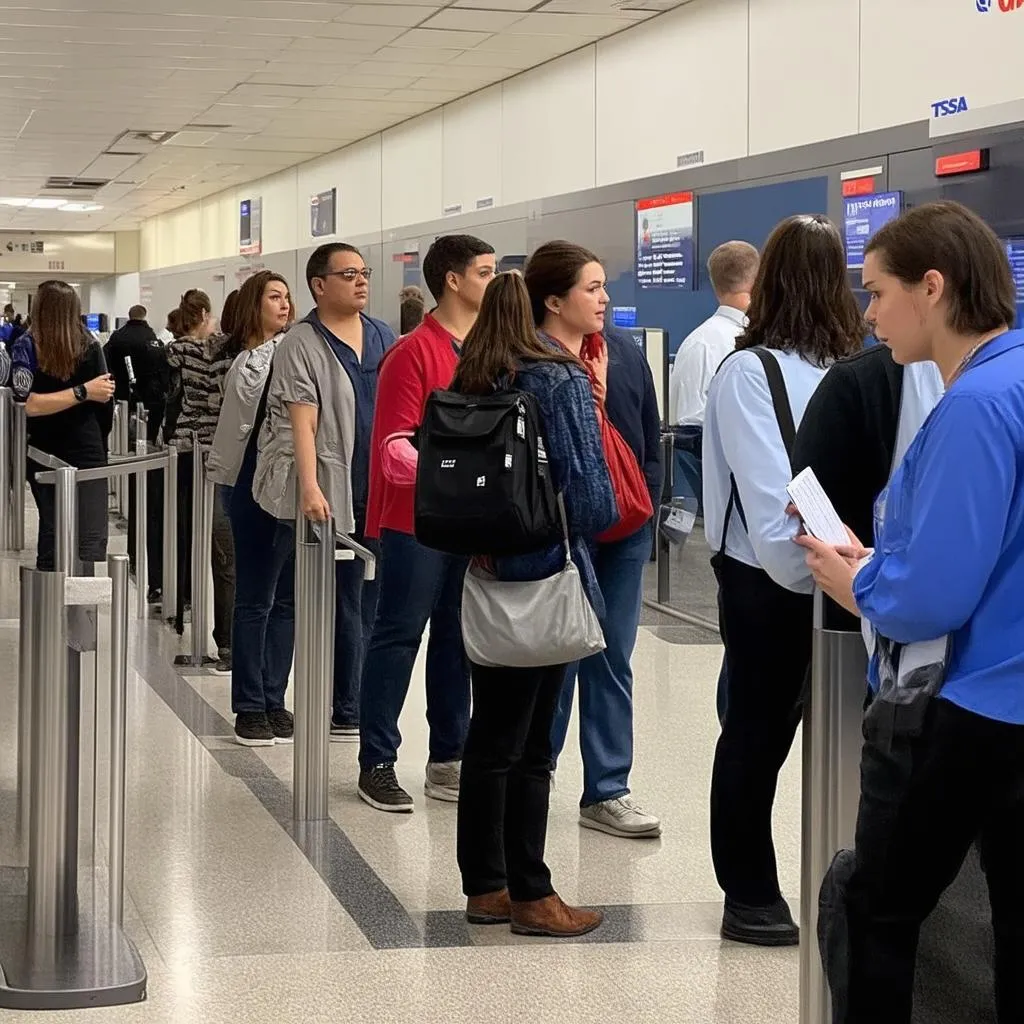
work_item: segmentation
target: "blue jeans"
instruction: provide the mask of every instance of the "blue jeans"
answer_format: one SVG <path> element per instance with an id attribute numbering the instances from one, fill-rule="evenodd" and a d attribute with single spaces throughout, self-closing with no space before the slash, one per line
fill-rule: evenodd
<path id="1" fill-rule="evenodd" d="M 688 497 L 696 499 L 698 503 L 698 514 L 703 515 L 702 437 L 704 428 L 697 426 L 678 426 L 671 429 L 674 437 L 673 497 Z"/>
<path id="2" fill-rule="evenodd" d="M 628 780 L 633 758 L 633 677 L 630 663 L 638 632 L 643 588 L 644 567 L 649 560 L 652 542 L 651 527 L 650 523 L 626 539 L 596 546 L 594 564 L 606 608 L 601 622 L 607 648 L 568 669 L 552 731 L 552 747 L 556 760 L 564 747 L 572 705 L 577 673 L 580 692 L 580 744 L 584 769 L 584 786 L 581 807 L 621 797 L 629 793 Z"/>
<path id="3" fill-rule="evenodd" d="M 264 712 L 283 708 L 294 648 L 294 564 L 295 538 L 293 524 L 280 522 L 263 511 L 253 500 L 249 486 L 236 486 L 231 496 L 230 517 L 236 557 L 235 603 L 232 633 L 232 706 L 234 713 Z"/>
<path id="4" fill-rule="evenodd" d="M 378 556 L 377 574 L 373 580 L 364 580 L 365 564 L 361 559 L 336 561 L 336 601 L 332 716 L 335 723 L 357 725 L 359 721 L 360 687 L 366 651 L 372 634 L 377 605 L 379 585 L 379 544 L 364 537 L 365 515 L 356 514 L 357 525 L 351 537 Z"/>
<path id="5" fill-rule="evenodd" d="M 430 621 L 426 669 L 426 688 L 430 762 L 460 761 L 469 724 L 470 678 L 461 635 L 461 591 L 467 560 L 420 546 L 413 536 L 390 530 L 382 530 L 378 608 L 364 666 L 360 699 L 360 765 L 363 770 L 396 762 L 401 736 L 398 724 L 424 629 Z"/>

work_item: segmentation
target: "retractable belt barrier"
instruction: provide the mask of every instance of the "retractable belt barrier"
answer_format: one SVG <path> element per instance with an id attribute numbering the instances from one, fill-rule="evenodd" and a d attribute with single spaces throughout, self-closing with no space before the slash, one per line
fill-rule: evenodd
<path id="1" fill-rule="evenodd" d="M 805 701 L 803 720 L 801 885 L 800 1024 L 829 1024 L 832 1018 L 829 991 L 820 958 L 817 938 L 819 889 L 834 856 L 841 849 L 852 849 L 860 791 L 859 769 L 862 741 L 861 726 L 867 689 L 867 654 L 861 634 L 824 629 L 824 595 L 816 590 L 814 598 L 813 641 L 811 679 Z"/>
<path id="2" fill-rule="evenodd" d="M 329 741 L 331 698 L 334 674 L 334 641 L 336 594 L 335 561 L 358 558 L 364 562 L 364 579 L 373 580 L 376 572 L 376 560 L 373 553 L 346 535 L 336 534 L 333 521 L 314 523 L 303 516 L 297 494 L 296 505 L 294 706 L 295 710 L 293 816 L 297 822 L 319 821 L 328 818 Z"/>

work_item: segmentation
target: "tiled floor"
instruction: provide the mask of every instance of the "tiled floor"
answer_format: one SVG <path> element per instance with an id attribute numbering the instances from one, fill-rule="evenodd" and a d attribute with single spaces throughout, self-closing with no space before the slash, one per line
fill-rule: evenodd
<path id="1" fill-rule="evenodd" d="M 396 817 L 374 811 L 355 798 L 356 745 L 331 746 L 330 822 L 303 829 L 291 823 L 292 747 L 244 751 L 229 740 L 229 680 L 208 675 L 180 676 L 170 665 L 182 642 L 152 620 L 133 627 L 128 713 L 127 927 L 150 972 L 149 999 L 140 1006 L 46 1016 L 51 1021 L 304 1023 L 360 1019 L 378 1024 L 478 1021 L 575 1024 L 621 1021 L 789 1024 L 797 1019 L 797 954 L 794 950 L 762 951 L 721 943 L 717 935 L 721 904 L 708 853 L 708 786 L 715 737 L 714 692 L 721 651 L 711 638 L 657 637 L 664 622 L 642 629 L 636 653 L 636 764 L 632 782 L 637 799 L 664 819 L 660 840 L 627 841 L 580 829 L 575 820 L 582 770 L 576 748 L 565 751 L 552 797 L 548 853 L 556 884 L 566 899 L 609 908 L 606 926 L 584 940 L 563 943 L 513 938 L 506 930 L 467 927 L 453 849 L 456 807 L 425 800 L 422 790 L 426 745 L 421 661 L 402 722 L 401 779 L 416 799 L 416 814 Z M 0 561 L 0 656 L 11 669 L 0 677 L 0 699 L 10 711 L 0 723 L 0 867 L 25 865 L 23 845 L 14 828 L 16 752 L 17 569 L 12 559 Z M 795 753 L 782 778 L 775 820 L 783 887 L 794 903 L 798 891 L 799 777 Z M 0 1021 L 23 1021 L 24 1016 L 0 1010 Z"/>

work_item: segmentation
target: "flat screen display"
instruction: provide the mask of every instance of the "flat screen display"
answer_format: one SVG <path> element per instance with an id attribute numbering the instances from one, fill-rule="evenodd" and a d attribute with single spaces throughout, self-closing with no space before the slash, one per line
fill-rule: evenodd
<path id="1" fill-rule="evenodd" d="M 694 274 L 694 202 L 692 192 L 678 192 L 642 199 L 636 202 L 636 282 L 643 289 L 657 288 L 692 289 Z"/>
<path id="2" fill-rule="evenodd" d="M 311 232 L 312 237 L 321 237 L 333 235 L 336 231 L 336 187 L 311 197 L 310 202 Z"/>
<path id="3" fill-rule="evenodd" d="M 101 314 L 86 314 L 85 317 L 87 331 L 98 332 L 101 330 Z"/>
<path id="4" fill-rule="evenodd" d="M 1016 290 L 1016 300 L 1018 304 L 1024 304 L 1024 236 L 1018 236 L 1003 239 L 1007 254 Z"/>
<path id="5" fill-rule="evenodd" d="M 870 239 L 884 225 L 899 215 L 902 209 L 903 192 L 886 192 L 844 199 L 844 234 L 848 269 L 858 269 L 863 267 L 865 249 Z"/>

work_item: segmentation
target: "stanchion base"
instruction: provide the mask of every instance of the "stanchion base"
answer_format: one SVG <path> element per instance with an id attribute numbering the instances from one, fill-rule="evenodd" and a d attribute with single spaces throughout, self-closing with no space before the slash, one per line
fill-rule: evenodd
<path id="1" fill-rule="evenodd" d="M 29 936 L 26 900 L 22 910 L 9 915 L 0 924 L 0 1008 L 19 1010 L 53 1010 L 124 1005 L 145 1001 L 148 980 L 145 966 L 137 950 L 121 929 L 81 918 L 79 934 L 40 943 L 38 936 Z"/>
<path id="2" fill-rule="evenodd" d="M 175 656 L 174 661 L 175 667 L 206 667 L 217 664 L 217 659 L 209 656 L 203 656 L 201 660 L 197 663 L 192 655 L 186 654 Z"/>

